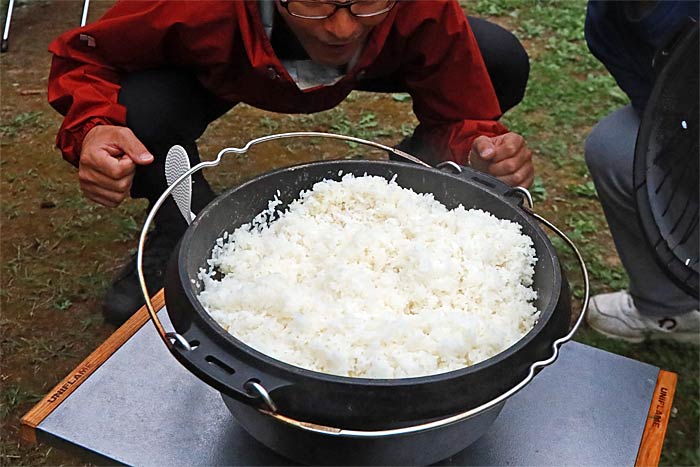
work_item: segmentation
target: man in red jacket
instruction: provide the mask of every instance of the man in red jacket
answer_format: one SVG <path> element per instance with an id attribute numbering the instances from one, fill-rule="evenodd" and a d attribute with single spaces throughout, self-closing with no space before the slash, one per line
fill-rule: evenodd
<path id="1" fill-rule="evenodd" d="M 410 93 L 419 125 L 402 147 L 430 163 L 452 160 L 490 174 L 512 185 L 530 186 L 534 175 L 531 153 L 522 137 L 509 131 L 496 120 L 522 98 L 529 69 L 527 56 L 515 37 L 491 23 L 473 18 L 467 20 L 457 1 L 325 0 L 176 1 L 118 1 L 98 22 L 63 34 L 49 48 L 54 55 L 49 82 L 49 101 L 65 118 L 56 139 L 65 159 L 77 166 L 81 188 L 87 198 L 112 208 L 128 197 L 146 197 L 152 204 L 166 188 L 163 165 L 166 152 L 174 143 L 186 147 L 194 165 L 199 161 L 195 142 L 210 123 L 240 102 L 271 111 L 285 113 L 312 113 L 335 107 L 354 89 Z M 161 287 L 164 264 L 186 225 L 171 200 L 162 207 L 146 246 L 144 268 L 152 293 Z M 120 324 L 143 303 L 132 261 L 122 272 L 105 298 L 104 311 L 107 321 Z M 200 173 L 193 177 L 193 209 L 196 213 L 215 196 Z"/>

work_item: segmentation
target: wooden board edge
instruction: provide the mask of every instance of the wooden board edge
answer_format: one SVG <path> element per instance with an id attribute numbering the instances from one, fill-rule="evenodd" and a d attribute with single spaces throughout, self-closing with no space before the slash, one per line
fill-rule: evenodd
<path id="1" fill-rule="evenodd" d="M 677 375 L 671 371 L 660 370 L 656 385 L 651 402 L 635 466 L 639 467 L 658 466 L 665 436 L 667 429 L 677 382 Z"/>
<path id="2" fill-rule="evenodd" d="M 39 402 L 22 417 L 20 423 L 20 439 L 26 443 L 37 444 L 36 429 L 43 420 L 54 410 L 115 352 L 145 324 L 151 319 L 145 305 L 130 318 L 111 335 L 72 371 L 62 380 Z M 159 310 L 165 305 L 164 294 L 162 289 L 152 297 L 152 303 L 155 310 Z"/>

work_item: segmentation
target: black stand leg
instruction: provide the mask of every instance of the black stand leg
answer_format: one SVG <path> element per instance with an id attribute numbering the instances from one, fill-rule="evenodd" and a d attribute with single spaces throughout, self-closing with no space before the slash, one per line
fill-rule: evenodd
<path id="1" fill-rule="evenodd" d="M 9 31 L 11 20 L 14 4 L 14 0 L 9 0 L 8 5 L 7 13 L 2 38 L 0 45 L 0 53 L 3 53 L 9 50 Z"/>

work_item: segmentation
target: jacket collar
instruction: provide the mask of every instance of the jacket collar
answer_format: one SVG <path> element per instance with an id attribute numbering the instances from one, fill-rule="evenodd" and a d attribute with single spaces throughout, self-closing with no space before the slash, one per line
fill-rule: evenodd
<path id="1" fill-rule="evenodd" d="M 245 4 L 248 15 L 251 21 L 250 37 L 245 42 L 246 50 L 253 66 L 266 65 L 286 69 L 273 50 L 270 40 L 273 24 L 275 0 L 246 0 Z M 359 55 L 350 65 L 346 75 L 341 79 L 355 79 L 359 72 L 373 63 L 381 51 L 388 37 L 398 12 L 403 7 L 402 2 L 398 2 L 383 21 L 374 28 L 370 34 L 365 45 Z M 256 58 L 263 56 L 269 57 L 268 63 L 262 65 Z M 260 47 L 265 53 L 260 55 Z M 294 80 L 287 72 L 289 79 Z"/>

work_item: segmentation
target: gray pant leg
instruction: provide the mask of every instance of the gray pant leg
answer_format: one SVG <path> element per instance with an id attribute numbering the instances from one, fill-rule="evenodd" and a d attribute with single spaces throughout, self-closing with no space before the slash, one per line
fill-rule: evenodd
<path id="1" fill-rule="evenodd" d="M 621 260 L 630 280 L 629 290 L 640 313 L 650 315 L 678 315 L 698 308 L 698 301 L 680 289 L 658 264 L 652 249 L 645 237 L 636 214 L 633 187 L 633 172 L 634 150 L 640 119 L 630 105 L 626 106 L 607 116 L 596 125 L 586 140 L 585 149 L 586 162 L 596 187 L 614 241 Z"/>

